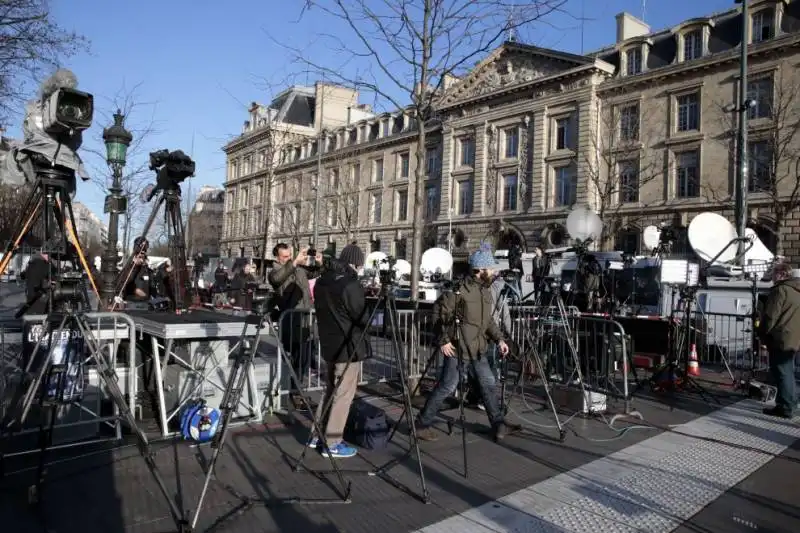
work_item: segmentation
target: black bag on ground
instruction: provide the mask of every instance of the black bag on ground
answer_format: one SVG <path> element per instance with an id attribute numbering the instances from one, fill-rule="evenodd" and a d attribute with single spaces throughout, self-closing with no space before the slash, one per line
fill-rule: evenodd
<path id="1" fill-rule="evenodd" d="M 349 415 L 346 430 L 346 439 L 361 448 L 373 450 L 380 450 L 386 448 L 390 430 L 385 411 L 363 400 L 358 399 L 353 402 Z"/>

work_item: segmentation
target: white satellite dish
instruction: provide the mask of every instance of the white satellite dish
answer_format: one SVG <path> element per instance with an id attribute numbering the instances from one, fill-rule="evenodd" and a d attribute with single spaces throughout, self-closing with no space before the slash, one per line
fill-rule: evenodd
<path id="1" fill-rule="evenodd" d="M 435 275 L 433 274 L 446 275 L 451 271 L 453 264 L 453 259 L 450 253 L 446 249 L 436 247 L 429 249 L 423 253 L 420 265 L 420 270 L 423 275 Z"/>
<path id="2" fill-rule="evenodd" d="M 396 261 L 394 266 L 394 270 L 398 276 L 410 275 L 412 268 L 411 263 L 402 259 Z"/>
<path id="3" fill-rule="evenodd" d="M 571 238 L 583 242 L 589 240 L 596 240 L 600 238 L 603 230 L 603 223 L 599 216 L 593 211 L 587 207 L 579 207 L 572 210 L 568 216 L 566 222 L 567 230 Z"/>
<path id="4" fill-rule="evenodd" d="M 660 240 L 661 233 L 660 229 L 656 226 L 651 225 L 645 228 L 643 232 L 643 240 L 645 248 L 650 251 L 658 247 Z"/>
<path id="5" fill-rule="evenodd" d="M 387 256 L 385 253 L 378 251 L 374 251 L 369 254 L 366 258 L 364 268 L 366 270 L 388 270 L 388 263 L 383 263 L 383 260 L 387 258 Z"/>
<path id="6" fill-rule="evenodd" d="M 705 261 L 717 265 L 729 264 L 736 258 L 737 250 L 737 245 L 729 245 L 730 242 L 737 238 L 736 230 L 730 222 L 718 213 L 705 212 L 696 216 L 691 222 L 688 229 L 688 237 L 689 243 L 696 255 Z"/>
<path id="7" fill-rule="evenodd" d="M 745 233 L 750 242 L 744 256 L 747 264 L 768 264 L 773 262 L 775 258 L 773 253 L 767 248 L 759 238 L 756 233 L 752 228 L 746 228 Z"/>

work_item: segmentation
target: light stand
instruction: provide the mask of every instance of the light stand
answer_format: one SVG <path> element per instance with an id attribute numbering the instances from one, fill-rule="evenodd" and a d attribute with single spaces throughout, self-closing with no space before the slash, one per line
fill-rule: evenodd
<path id="1" fill-rule="evenodd" d="M 774 387 L 759 382 L 756 378 L 757 367 L 760 354 L 760 342 L 758 336 L 758 326 L 760 318 L 758 308 L 758 281 L 763 278 L 766 273 L 772 269 L 774 263 L 754 263 L 743 266 L 743 273 L 748 277 L 751 282 L 751 354 L 752 352 L 750 372 L 748 379 L 740 381 L 739 385 L 744 389 L 752 390 L 756 388 L 764 401 L 774 400 L 777 391 Z"/>
<path id="2" fill-rule="evenodd" d="M 121 181 L 123 169 L 126 163 L 127 150 L 133 139 L 132 134 L 124 128 L 124 121 L 125 117 L 119 109 L 114 115 L 114 124 L 102 132 L 107 152 L 107 162 L 112 171 L 112 181 L 108 194 L 105 199 L 104 212 L 109 215 L 108 235 L 105 250 L 101 262 L 101 268 L 103 276 L 102 293 L 102 303 L 109 304 L 115 295 L 118 254 L 117 250 L 119 215 L 127 213 L 127 198 L 122 193 Z"/>

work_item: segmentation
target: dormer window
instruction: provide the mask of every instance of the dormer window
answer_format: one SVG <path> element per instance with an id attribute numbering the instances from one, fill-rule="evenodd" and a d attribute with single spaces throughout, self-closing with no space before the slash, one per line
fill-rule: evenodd
<path id="1" fill-rule="evenodd" d="M 677 50 L 675 61 L 679 63 L 696 60 L 706 56 L 709 52 L 709 44 L 711 29 L 714 25 L 714 19 L 702 18 L 704 19 L 692 19 L 672 29 L 676 39 Z"/>
<path id="2" fill-rule="evenodd" d="M 702 57 L 703 53 L 703 41 L 702 30 L 695 30 L 688 32 L 684 35 L 683 52 L 683 61 L 690 61 Z"/>
<path id="3" fill-rule="evenodd" d="M 642 71 L 643 56 L 641 47 L 637 46 L 626 51 L 625 57 L 626 59 L 626 75 L 633 75 L 640 74 Z"/>
<path id="4" fill-rule="evenodd" d="M 766 41 L 775 37 L 776 19 L 776 11 L 774 7 L 768 7 L 755 12 L 751 17 L 751 43 Z"/>

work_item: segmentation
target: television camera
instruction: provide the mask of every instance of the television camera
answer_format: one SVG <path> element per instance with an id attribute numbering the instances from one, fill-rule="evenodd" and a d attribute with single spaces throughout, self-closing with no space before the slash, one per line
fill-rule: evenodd
<path id="1" fill-rule="evenodd" d="M 392 256 L 388 256 L 380 260 L 379 264 L 384 264 L 388 266 L 388 268 L 378 268 L 379 280 L 381 285 L 390 285 L 394 283 L 395 279 L 395 266 L 397 262 L 396 258 Z"/>
<path id="2" fill-rule="evenodd" d="M 161 190 L 168 191 L 174 191 L 185 179 L 194 175 L 196 168 L 195 162 L 181 150 L 170 151 L 165 149 L 149 153 L 150 162 L 149 169 L 157 173 L 156 184 L 149 191 L 146 198 L 147 202 L 151 201 L 154 196 Z"/>

